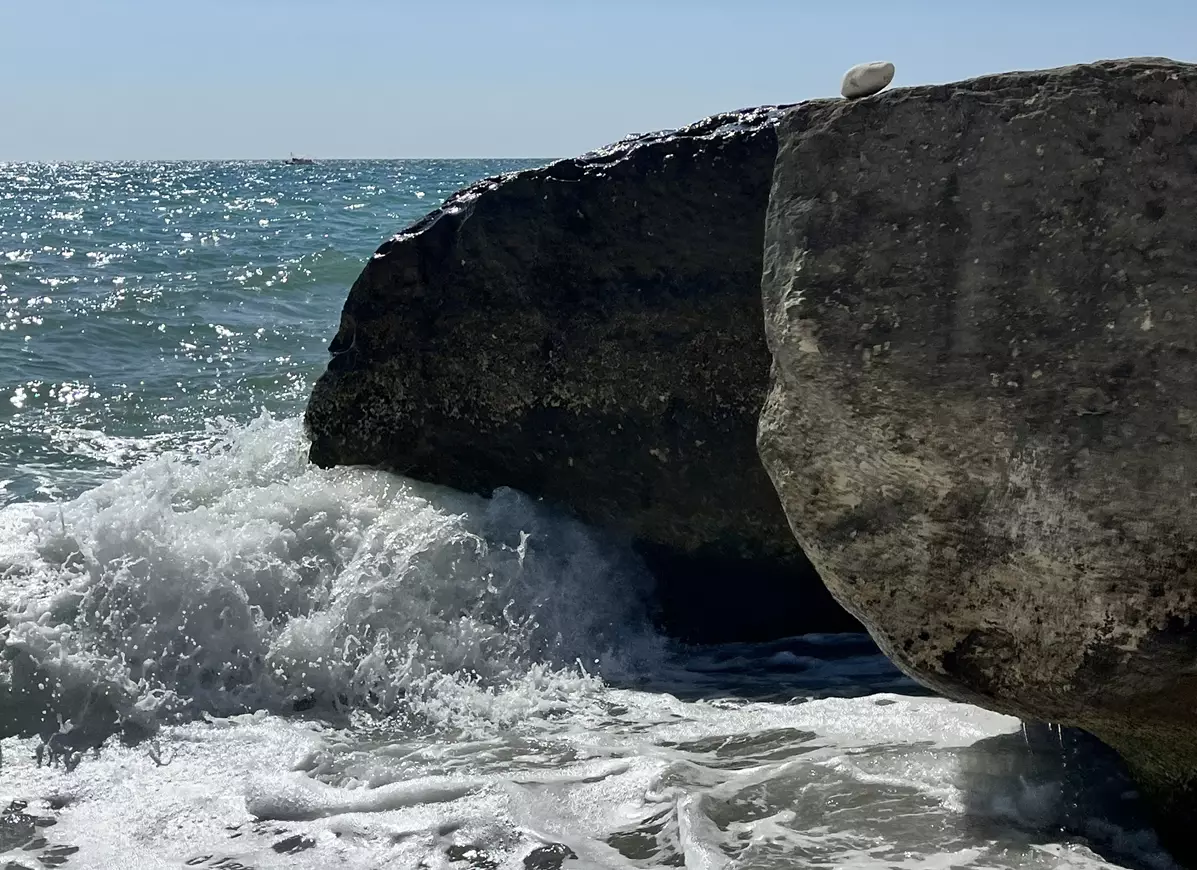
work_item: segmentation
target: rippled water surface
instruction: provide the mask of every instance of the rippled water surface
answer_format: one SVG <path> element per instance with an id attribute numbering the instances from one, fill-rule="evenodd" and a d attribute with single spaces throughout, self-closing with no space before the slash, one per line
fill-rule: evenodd
<path id="1" fill-rule="evenodd" d="M 110 868 L 728 868 L 1169 868 L 1117 763 L 1081 737 L 932 697 L 894 670 L 864 635 L 813 635 L 754 645 L 683 648 L 653 629 L 651 577 L 624 547 L 511 489 L 481 499 L 372 470 L 310 468 L 299 416 L 350 284 L 376 245 L 469 181 L 538 161 L 335 162 L 303 167 L 264 163 L 0 165 L 0 806 L 0 866 Z"/>
<path id="2" fill-rule="evenodd" d="M 310 381 L 321 369 L 345 294 L 369 253 L 390 235 L 421 216 L 462 185 L 487 175 L 532 164 L 536 161 L 425 161 L 417 162 L 339 162 L 305 166 L 263 163 L 0 165 L 0 469 L 0 499 L 70 494 L 166 447 L 196 447 L 209 442 L 208 428 L 223 418 L 245 420 L 261 408 L 290 415 L 302 407 Z"/>

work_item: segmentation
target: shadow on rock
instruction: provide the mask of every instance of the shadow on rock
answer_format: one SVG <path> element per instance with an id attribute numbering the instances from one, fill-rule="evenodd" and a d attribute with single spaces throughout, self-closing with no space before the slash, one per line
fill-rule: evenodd
<path id="1" fill-rule="evenodd" d="M 1160 844 L 1150 822 L 1149 813 L 1115 752 L 1080 730 L 1028 722 L 1021 733 L 1006 734 L 982 740 L 960 753 L 960 772 L 965 814 L 976 835 L 1020 846 L 1058 843 L 1087 848 L 1109 862 L 1138 870 L 1163 870 L 1178 866 Z"/>

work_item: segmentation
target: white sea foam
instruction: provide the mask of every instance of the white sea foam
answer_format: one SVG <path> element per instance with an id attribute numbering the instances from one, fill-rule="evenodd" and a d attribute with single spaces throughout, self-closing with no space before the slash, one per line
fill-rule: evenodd
<path id="1" fill-rule="evenodd" d="M 479 499 L 363 469 L 318 470 L 308 465 L 299 423 L 263 417 L 248 427 L 215 431 L 197 453 L 160 455 L 71 501 L 0 508 L 0 599 L 5 604 L 0 801 L 20 800 L 0 820 L 0 859 L 25 866 L 62 857 L 83 868 L 243 867 L 554 868 L 686 867 L 767 870 L 799 866 L 1032 868 L 1113 866 L 1099 852 L 1149 867 L 1168 867 L 1116 768 L 1063 733 L 1022 730 L 1015 719 L 920 694 L 859 637 L 820 636 L 695 650 L 675 649 L 652 630 L 647 617 L 648 578 L 626 549 L 510 490 Z"/>
<path id="2" fill-rule="evenodd" d="M 0 598 L 8 611 L 7 644 L 12 659 L 2 664 L 7 703 L 33 715 L 32 699 L 52 723 L 60 716 L 82 729 L 135 720 L 143 730 L 165 715 L 305 708 L 362 710 L 420 718 L 432 725 L 449 725 L 472 709 L 490 721 L 506 722 L 552 701 L 554 679 L 571 687 L 595 674 L 629 673 L 663 649 L 646 621 L 647 576 L 629 554 L 508 489 L 482 500 L 365 470 L 320 471 L 307 464 L 298 422 L 261 419 L 245 430 L 235 430 L 199 460 L 163 455 L 65 504 L 11 506 L 0 513 Z M 536 699 L 513 700 L 508 689 L 519 682 L 536 684 Z"/>
<path id="3" fill-rule="evenodd" d="M 73 770 L 34 768 L 29 741 L 5 740 L 0 795 L 29 800 L 31 813 L 58 819 L 45 835 L 51 844 L 80 844 L 87 867 L 151 868 L 236 862 L 253 867 L 452 867 L 523 868 L 529 856 L 573 853 L 579 861 L 566 867 L 619 868 L 663 866 L 758 868 L 808 866 L 1034 868 L 1120 866 L 1100 858 L 1082 837 L 1104 847 L 1119 846 L 1141 866 L 1168 867 L 1150 834 L 1095 817 L 1076 827 L 1068 817 L 1085 803 L 1053 760 L 1023 741 L 1013 720 L 938 699 L 895 696 L 816 700 L 797 705 L 684 703 L 668 696 L 629 690 L 605 690 L 608 713 L 585 706 L 536 729 L 456 742 L 395 732 L 371 735 L 262 714 L 164 728 L 152 747 L 111 745 Z"/>

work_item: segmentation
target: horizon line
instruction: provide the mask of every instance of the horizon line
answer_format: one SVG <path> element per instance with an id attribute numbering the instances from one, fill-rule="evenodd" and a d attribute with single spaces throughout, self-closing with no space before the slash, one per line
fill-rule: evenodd
<path id="1" fill-rule="evenodd" d="M 291 158 L 271 157 L 172 157 L 166 158 L 41 158 L 32 159 L 0 158 L 0 165 L 17 164 L 100 164 L 214 162 L 272 163 L 288 164 Z M 430 156 L 416 157 L 337 157 L 317 158 L 304 155 L 294 155 L 313 160 L 314 164 L 344 162 L 397 162 L 408 161 L 419 162 L 444 161 L 513 160 L 538 160 L 553 161 L 571 158 L 560 156 L 533 155 L 529 156 L 467 156 L 435 157 Z"/>

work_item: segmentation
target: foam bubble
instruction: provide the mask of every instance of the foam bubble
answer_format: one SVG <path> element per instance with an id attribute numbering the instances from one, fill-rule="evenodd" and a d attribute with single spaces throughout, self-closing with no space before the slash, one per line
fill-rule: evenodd
<path id="1" fill-rule="evenodd" d="M 502 723 L 551 708 L 603 675 L 628 675 L 661 654 L 664 646 L 646 621 L 650 578 L 629 552 L 509 489 L 485 500 L 363 469 L 318 470 L 308 464 L 300 423 L 263 417 L 245 429 L 230 428 L 200 456 L 162 455 L 66 503 L 11 506 L 0 512 L 0 599 L 8 611 L 3 703 L 19 726 L 73 746 L 93 743 L 115 727 L 150 731 L 165 717 L 262 709 L 366 710 L 448 727 L 461 717 Z"/>

